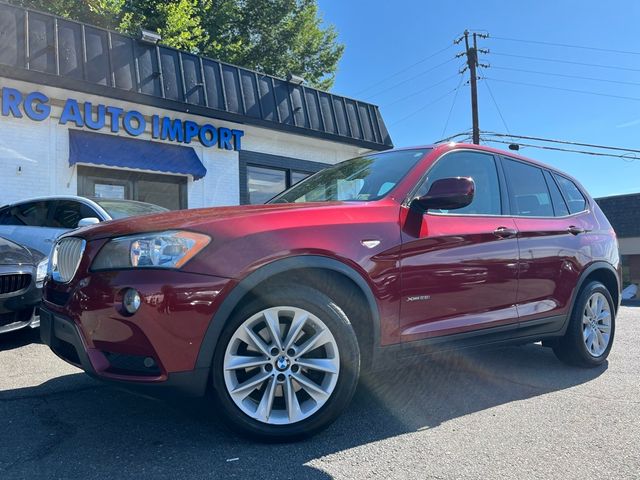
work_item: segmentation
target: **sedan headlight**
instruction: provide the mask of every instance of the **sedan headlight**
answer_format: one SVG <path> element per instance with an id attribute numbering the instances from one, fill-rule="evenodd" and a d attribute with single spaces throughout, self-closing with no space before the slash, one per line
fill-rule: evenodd
<path id="1" fill-rule="evenodd" d="M 46 257 L 38 263 L 36 271 L 36 286 L 41 287 L 48 272 L 49 259 L 50 258 Z"/>
<path id="2" fill-rule="evenodd" d="M 212 240 L 206 235 L 185 231 L 167 231 L 163 232 L 138 234 L 111 239 L 100 251 L 94 260 L 91 267 L 92 271 L 113 269 L 134 268 L 161 268 L 176 269 L 181 267 L 205 247 Z"/>

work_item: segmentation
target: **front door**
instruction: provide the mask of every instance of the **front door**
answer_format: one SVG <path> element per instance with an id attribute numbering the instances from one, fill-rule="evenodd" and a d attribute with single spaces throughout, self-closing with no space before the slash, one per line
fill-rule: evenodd
<path id="1" fill-rule="evenodd" d="M 400 331 L 402 341 L 410 341 L 502 325 L 518 325 L 516 302 L 518 275 L 518 246 L 516 226 L 512 217 L 502 215 L 504 207 L 499 172 L 494 155 L 468 151 L 454 151 L 439 159 L 432 168 L 415 196 L 424 195 L 436 179 L 461 176 L 474 178 L 475 186 L 474 202 L 459 210 L 419 212 L 409 208 L 403 208 L 402 215 L 401 285 L 402 293 Z"/>
<path id="2" fill-rule="evenodd" d="M 163 174 L 156 174 L 94 167 L 78 166 L 78 194 L 85 197 L 127 200 L 135 200 L 155 204 L 173 210 L 187 208 L 187 177 Z"/>

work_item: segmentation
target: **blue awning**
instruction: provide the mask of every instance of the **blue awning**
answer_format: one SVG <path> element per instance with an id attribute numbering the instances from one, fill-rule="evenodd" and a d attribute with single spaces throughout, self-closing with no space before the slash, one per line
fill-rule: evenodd
<path id="1" fill-rule="evenodd" d="M 70 153 L 69 158 L 69 164 L 73 165 L 77 163 L 100 165 L 110 167 L 120 167 L 155 171 L 167 173 L 190 175 L 196 180 L 205 176 L 207 171 L 192 147 L 172 145 L 158 142 L 148 141 L 76 130 L 69 130 Z"/>

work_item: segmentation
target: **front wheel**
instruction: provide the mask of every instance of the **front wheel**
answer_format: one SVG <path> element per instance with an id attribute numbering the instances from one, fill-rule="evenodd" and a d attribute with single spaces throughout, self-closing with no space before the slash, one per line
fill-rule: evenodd
<path id="1" fill-rule="evenodd" d="M 605 361 L 612 347 L 615 330 L 615 310 L 613 301 L 608 290 L 602 283 L 595 281 L 586 285 L 581 291 L 575 303 L 566 333 L 554 348 L 554 352 L 559 359 L 571 365 L 583 367 L 596 367 Z"/>
<path id="2" fill-rule="evenodd" d="M 359 375 L 360 357 L 357 340 L 348 319 L 342 309 L 321 292 L 302 286 L 285 286 L 263 292 L 233 315 L 220 338 L 213 361 L 213 384 L 216 397 L 227 421 L 242 433 L 268 440 L 291 440 L 311 435 L 328 426 L 346 407 L 354 393 Z"/>

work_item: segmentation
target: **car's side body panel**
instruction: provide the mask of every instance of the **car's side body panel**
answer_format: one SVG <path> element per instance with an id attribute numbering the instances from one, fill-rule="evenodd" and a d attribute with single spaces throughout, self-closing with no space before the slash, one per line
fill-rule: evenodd
<path id="1" fill-rule="evenodd" d="M 592 199 L 587 212 L 562 218 L 513 218 L 508 210 L 496 216 L 440 215 L 416 213 L 410 207 L 411 194 L 434 162 L 447 153 L 460 148 L 490 152 L 498 159 L 500 153 L 486 147 L 445 145 L 432 148 L 385 198 L 369 202 L 298 203 L 210 208 L 166 213 L 82 228 L 66 235 L 83 237 L 88 245 L 74 279 L 68 284 L 46 283 L 45 307 L 53 314 L 69 319 L 78 331 L 74 341 L 90 351 L 91 373 L 108 379 L 125 380 L 110 368 L 102 352 L 151 356 L 162 367 L 157 377 L 126 377 L 131 382 L 161 383 L 182 372 L 207 370 L 227 319 L 251 289 L 275 275 L 299 269 L 326 269 L 347 277 L 363 292 L 372 322 L 374 364 L 388 355 L 404 357 L 441 350 L 446 345 L 462 347 L 494 342 L 539 339 L 561 335 L 579 287 L 592 267 L 614 272 L 619 290 L 619 260 L 614 232 Z M 90 265 L 98 250 L 112 237 L 177 229 L 193 231 L 211 236 L 209 245 L 177 271 L 137 269 L 91 272 Z M 141 292 L 143 306 L 134 316 L 123 313 L 121 306 L 122 290 L 133 286 Z M 511 228 L 517 233 L 511 237 L 495 236 L 497 227 Z M 575 235 L 566 231 L 569 226 L 580 226 L 586 232 Z"/>
<path id="2" fill-rule="evenodd" d="M 460 216 L 425 214 L 406 207 L 403 215 L 405 219 L 402 234 L 403 244 L 401 258 L 402 296 L 400 320 L 402 341 L 410 341 L 518 322 L 516 299 L 518 283 L 518 240 L 514 238 L 499 238 L 493 232 L 500 227 L 515 228 L 513 220 L 508 217 Z M 414 222 L 411 216 L 419 216 Z"/>

